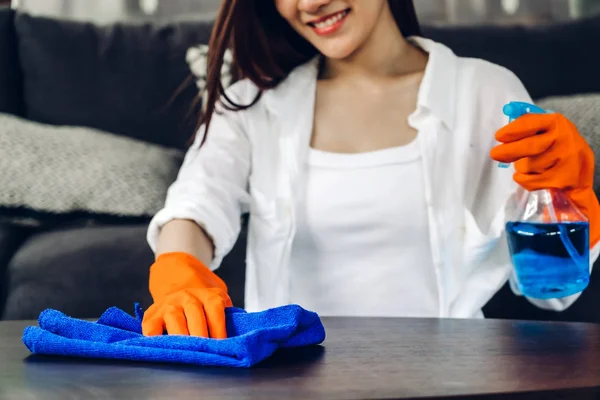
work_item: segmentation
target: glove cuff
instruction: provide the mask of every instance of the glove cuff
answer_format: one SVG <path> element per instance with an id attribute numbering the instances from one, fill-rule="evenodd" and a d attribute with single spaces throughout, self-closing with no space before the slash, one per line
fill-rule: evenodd
<path id="1" fill-rule="evenodd" d="M 216 275 L 213 271 L 197 258 L 188 253 L 182 252 L 163 253 L 158 257 L 156 261 L 150 268 L 149 290 L 154 300 L 158 299 L 183 289 L 192 288 L 216 288 L 227 292 L 228 288 L 222 279 Z"/>

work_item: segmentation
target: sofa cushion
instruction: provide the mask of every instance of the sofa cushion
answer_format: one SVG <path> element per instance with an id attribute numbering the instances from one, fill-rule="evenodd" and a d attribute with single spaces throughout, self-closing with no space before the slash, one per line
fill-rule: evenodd
<path id="1" fill-rule="evenodd" d="M 16 227 L 0 224 L 0 321 L 2 317 L 3 306 L 7 295 L 7 267 L 8 263 L 24 240 L 31 234 L 31 230 L 26 228 Z"/>
<path id="2" fill-rule="evenodd" d="M 148 267 L 152 260 L 152 254 L 143 241 L 145 226 L 115 227 L 72 229 L 40 233 L 29 238 L 14 256 L 8 268 L 8 294 L 5 307 L 4 319 L 36 319 L 40 312 L 47 308 L 55 308 L 77 317 L 86 318 L 98 317 L 105 309 L 113 305 L 132 310 L 133 302 L 139 301 L 148 304 L 149 300 L 146 286 L 148 275 Z"/>
<path id="3" fill-rule="evenodd" d="M 515 73 L 524 83 L 533 98 L 600 92 L 600 51 L 596 50 L 600 41 L 600 15 L 586 19 L 557 24 L 551 24 L 540 26 L 489 26 L 431 27 L 423 29 L 425 35 L 450 47 L 458 56 L 481 58 L 506 67 Z"/>
<path id="4" fill-rule="evenodd" d="M 17 50 L 17 43 L 14 26 L 14 11 L 7 6 L 0 6 L 0 112 L 24 115 L 23 89 L 23 85 Z"/>
<path id="5" fill-rule="evenodd" d="M 197 116 L 191 108 L 197 92 L 191 80 L 182 86 L 191 75 L 185 59 L 188 48 L 194 45 L 208 42 L 212 24 L 210 19 L 191 22 L 173 22 L 167 25 L 137 24 L 118 24 L 98 26 L 90 23 L 47 18 L 18 13 L 14 22 L 19 39 L 19 55 L 24 75 L 24 92 L 28 118 L 44 123 L 86 126 L 163 145 L 184 148 L 193 134 Z M 180 87 L 184 88 L 176 95 Z"/>
<path id="6" fill-rule="evenodd" d="M 163 207 L 168 188 L 175 179 L 183 159 L 183 151 L 176 149 L 171 149 L 128 138 L 118 136 L 90 128 L 47 125 L 25 120 L 15 116 L 0 113 L 0 172 L 0 221 L 40 225 L 89 222 L 90 221 L 103 223 L 133 221 L 147 221 Z"/>
<path id="7" fill-rule="evenodd" d="M 131 311 L 135 301 L 144 307 L 148 307 L 152 301 L 148 291 L 148 272 L 154 257 L 146 241 L 147 225 L 132 225 L 128 226 L 93 227 L 45 231 L 30 237 L 13 257 L 8 267 L 7 296 L 3 319 L 36 319 L 41 311 L 47 308 L 57 309 L 77 318 L 98 318 L 108 307 L 115 306 Z M 217 272 L 226 283 L 234 305 L 244 307 L 244 281 L 245 237 L 241 238 Z"/>

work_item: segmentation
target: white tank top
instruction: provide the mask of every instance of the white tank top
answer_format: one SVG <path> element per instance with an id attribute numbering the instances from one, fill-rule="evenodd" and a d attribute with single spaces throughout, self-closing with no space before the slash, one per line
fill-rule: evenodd
<path id="1" fill-rule="evenodd" d="M 417 139 L 406 146 L 359 154 L 347 154 L 329 153 L 311 149 L 307 160 L 304 193 L 297 207 L 297 232 L 292 248 L 291 302 L 326 316 L 438 317 L 439 304 L 435 273 L 431 254 L 422 164 Z"/>

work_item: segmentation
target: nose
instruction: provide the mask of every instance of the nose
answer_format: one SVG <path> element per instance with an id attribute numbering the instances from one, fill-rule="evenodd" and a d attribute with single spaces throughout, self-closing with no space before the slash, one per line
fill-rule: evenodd
<path id="1" fill-rule="evenodd" d="M 319 12 L 323 8 L 333 1 L 331 0 L 299 0 L 299 9 L 304 12 L 311 14 L 315 14 Z"/>

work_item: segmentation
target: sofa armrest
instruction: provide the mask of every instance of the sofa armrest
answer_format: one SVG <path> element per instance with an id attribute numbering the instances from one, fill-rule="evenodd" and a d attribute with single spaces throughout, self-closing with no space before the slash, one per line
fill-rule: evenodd
<path id="1" fill-rule="evenodd" d="M 21 245 L 31 233 L 29 229 L 4 225 L 0 225 L 0 321 L 2 318 L 5 302 L 7 295 L 8 279 L 9 281 L 8 270 L 8 264 Z"/>
<path id="2" fill-rule="evenodd" d="M 76 318 L 98 318 L 107 308 L 115 306 L 132 313 L 134 301 L 146 309 L 152 302 L 148 288 L 149 269 L 155 258 L 146 241 L 146 224 L 127 225 L 75 227 L 44 231 L 31 236 L 15 253 L 8 266 L 7 296 L 4 311 L 4 320 L 36 319 L 45 308 L 54 308 Z M 234 306 L 243 307 L 245 245 L 242 239 L 217 272 L 227 282 Z"/>

